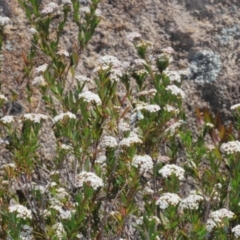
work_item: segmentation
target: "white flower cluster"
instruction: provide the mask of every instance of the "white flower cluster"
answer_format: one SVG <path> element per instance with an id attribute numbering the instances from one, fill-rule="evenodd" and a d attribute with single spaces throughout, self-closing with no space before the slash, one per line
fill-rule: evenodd
<path id="1" fill-rule="evenodd" d="M 137 44 L 136 46 L 139 47 L 152 47 L 153 45 L 153 43 L 149 41 L 145 40 L 140 40 Z"/>
<path id="2" fill-rule="evenodd" d="M 77 96 L 80 98 L 81 98 L 85 99 L 83 100 L 89 103 L 94 102 L 97 104 L 95 105 L 101 105 L 102 103 L 102 102 L 99 96 L 96 94 L 90 91 L 86 91 L 81 93 Z"/>
<path id="3" fill-rule="evenodd" d="M 240 109 L 240 103 L 239 103 L 237 104 L 236 104 L 230 107 L 231 110 L 236 110 Z"/>
<path id="4" fill-rule="evenodd" d="M 129 41 L 133 42 L 134 40 L 139 39 L 141 38 L 141 34 L 137 32 L 132 32 L 128 34 L 127 33 L 126 37 Z"/>
<path id="5" fill-rule="evenodd" d="M 72 150 L 73 148 L 71 145 L 67 144 L 63 144 L 65 143 L 61 144 L 61 148 L 65 150 Z"/>
<path id="6" fill-rule="evenodd" d="M 23 118 L 27 120 L 29 120 L 35 123 L 40 123 L 42 119 L 43 120 L 48 120 L 49 118 L 49 117 L 43 114 L 39 114 L 29 113 L 28 114 L 24 114 Z"/>
<path id="7" fill-rule="evenodd" d="M 32 84 L 35 85 L 46 86 L 47 84 L 43 76 L 41 75 L 42 76 L 38 76 L 33 79 Z"/>
<path id="8" fill-rule="evenodd" d="M 216 227 L 222 227 L 222 224 L 224 224 L 226 219 L 232 219 L 234 217 L 234 213 L 224 208 L 210 213 L 209 219 L 207 220 L 206 227 L 208 231 L 209 232 L 210 232 Z"/>
<path id="9" fill-rule="evenodd" d="M 65 49 L 60 49 L 57 53 L 57 55 L 61 56 L 68 57 L 70 56 L 68 51 L 64 50 Z"/>
<path id="10" fill-rule="evenodd" d="M 78 75 L 74 77 L 80 82 L 85 83 L 87 82 L 92 83 L 93 83 L 93 80 L 84 76 L 85 75 Z"/>
<path id="11" fill-rule="evenodd" d="M 113 137 L 111 136 L 104 136 L 101 141 L 101 145 L 104 147 L 114 148 L 118 146 L 117 140 Z"/>
<path id="12" fill-rule="evenodd" d="M 48 66 L 48 64 L 45 64 L 41 65 L 35 69 L 35 74 L 39 74 L 45 72 Z"/>
<path id="13" fill-rule="evenodd" d="M 58 9 L 58 5 L 56 3 L 52 2 L 51 1 L 48 5 L 47 3 L 47 6 L 43 8 L 43 10 L 41 12 L 42 15 L 45 15 L 50 14 L 57 10 Z"/>
<path id="14" fill-rule="evenodd" d="M 55 124 L 57 122 L 63 120 L 66 116 L 67 118 L 76 119 L 77 118 L 76 115 L 70 112 L 65 112 L 67 113 L 62 113 L 58 115 L 53 118 L 53 123 Z"/>
<path id="15" fill-rule="evenodd" d="M 110 72 L 110 80 L 113 82 L 118 82 L 119 81 L 119 77 L 123 76 L 122 75 L 122 71 L 119 69 L 111 69 Z"/>
<path id="16" fill-rule="evenodd" d="M 57 223 L 52 226 L 52 228 L 55 232 L 55 237 L 56 235 L 57 239 L 63 239 L 63 238 L 66 233 L 64 229 L 64 227 L 62 223 L 60 222 Z"/>
<path id="17" fill-rule="evenodd" d="M 25 220 L 27 219 L 31 219 L 32 217 L 32 215 L 31 210 L 28 209 L 24 206 L 20 204 L 13 204 L 15 205 L 10 205 L 9 208 L 9 212 L 17 212 L 17 218 L 20 218 Z"/>
<path id="18" fill-rule="evenodd" d="M 181 111 L 180 110 L 172 106 L 167 104 L 164 108 L 164 111 L 165 109 L 168 113 L 169 112 L 177 114 Z"/>
<path id="19" fill-rule="evenodd" d="M 56 210 L 59 214 L 59 217 L 62 219 L 70 219 L 72 215 L 74 212 L 75 211 L 68 210 L 64 210 L 61 205 L 57 204 L 56 205 L 56 201 L 55 204 L 51 204 L 49 208 L 52 209 Z M 45 216 L 47 216 L 51 215 L 51 212 L 45 212 Z"/>
<path id="20" fill-rule="evenodd" d="M 141 174 L 143 174 L 153 169 L 153 163 L 152 158 L 148 155 L 142 155 L 144 156 L 139 155 L 135 155 L 133 158 L 132 162 L 132 166 L 137 167 L 135 168 L 139 168 Z"/>
<path id="21" fill-rule="evenodd" d="M 179 180 L 183 180 L 184 179 L 184 175 L 185 171 L 184 169 L 174 164 L 168 164 L 163 167 L 163 168 L 159 170 L 159 174 L 161 174 L 163 178 L 167 178 L 171 176 L 171 175 L 175 175 Z"/>
<path id="22" fill-rule="evenodd" d="M 156 59 L 161 62 L 169 61 L 167 62 L 169 63 L 173 62 L 173 56 L 172 58 L 171 54 L 167 53 L 162 53 L 158 55 L 157 55 Z"/>
<path id="23" fill-rule="evenodd" d="M 114 56 L 108 55 L 104 55 L 106 56 L 103 56 L 98 59 L 98 63 L 102 66 L 109 66 L 111 65 L 116 68 L 119 67 L 121 67 L 121 62 Z"/>
<path id="24" fill-rule="evenodd" d="M 140 110 L 145 110 L 152 113 L 155 112 L 157 112 L 161 109 L 160 106 L 159 106 L 156 104 L 150 104 L 148 105 L 143 106 L 139 106 L 135 109 Z"/>
<path id="25" fill-rule="evenodd" d="M 179 206 L 180 210 L 186 210 L 184 209 L 191 210 L 197 210 L 199 207 L 200 202 L 204 201 L 204 197 L 200 195 L 196 194 L 191 194 L 186 198 L 181 200 L 180 204 Z"/>
<path id="26" fill-rule="evenodd" d="M 165 209 L 169 207 L 170 206 L 177 206 L 181 200 L 181 199 L 177 194 L 173 193 L 163 193 L 163 195 L 157 200 L 155 204 L 159 206 L 161 210 L 162 209 Z"/>
<path id="27" fill-rule="evenodd" d="M 142 141 L 139 137 L 135 132 L 130 132 L 129 136 L 127 138 L 123 138 L 120 142 L 119 145 L 122 146 L 126 146 L 128 147 L 135 143 L 142 143 Z"/>
<path id="28" fill-rule="evenodd" d="M 177 71 L 172 71 L 166 70 L 162 72 L 169 77 L 170 82 L 176 82 L 180 83 L 181 81 L 181 77 Z"/>
<path id="29" fill-rule="evenodd" d="M 240 225 L 236 225 L 233 229 L 232 227 L 232 233 L 233 233 L 235 238 L 239 238 L 240 236 Z"/>
<path id="30" fill-rule="evenodd" d="M 166 90 L 170 91 L 173 95 L 180 96 L 183 100 L 185 97 L 185 93 L 181 90 L 183 89 L 181 89 L 175 85 L 168 85 L 166 88 Z"/>
<path id="31" fill-rule="evenodd" d="M 121 118 L 118 124 L 118 127 L 119 131 L 124 132 L 131 130 L 130 129 L 130 125 L 122 119 Z"/>
<path id="32" fill-rule="evenodd" d="M 10 19 L 7 17 L 1 17 L 0 15 L 0 25 L 3 26 L 9 23 L 10 23 Z"/>
<path id="33" fill-rule="evenodd" d="M 84 171 L 82 172 L 76 176 L 75 183 L 76 187 L 82 187 L 83 185 L 83 183 L 85 183 L 89 186 L 90 186 L 95 190 L 99 188 L 100 187 L 104 186 L 103 180 L 96 175 L 96 174 L 92 172 L 88 172 Z"/>
<path id="34" fill-rule="evenodd" d="M 0 94 L 0 100 L 8 101 L 7 100 L 7 99 L 4 95 Z"/>
<path id="35" fill-rule="evenodd" d="M 224 143 L 222 144 L 220 149 L 221 151 L 226 153 L 229 154 L 233 154 L 239 152 L 240 152 L 240 141 L 230 141 L 226 143 Z"/>
<path id="36" fill-rule="evenodd" d="M 214 128 L 214 125 L 213 124 L 208 122 L 208 123 L 205 124 L 205 126 L 210 128 Z"/>
<path id="37" fill-rule="evenodd" d="M 0 121 L 6 124 L 9 123 L 15 122 L 14 121 L 14 116 L 5 116 L 1 118 Z"/>

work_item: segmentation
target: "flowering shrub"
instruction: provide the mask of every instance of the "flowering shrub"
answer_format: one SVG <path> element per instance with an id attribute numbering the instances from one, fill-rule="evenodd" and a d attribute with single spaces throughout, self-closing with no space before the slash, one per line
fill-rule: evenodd
<path id="1" fill-rule="evenodd" d="M 152 43 L 143 39 L 140 33 L 129 33 L 126 37 L 131 43 L 140 57 L 129 63 L 123 63 L 115 56 L 101 56 L 97 62 L 91 76 L 78 75 L 76 70 L 80 58 L 101 19 L 101 14 L 97 9 L 99 0 L 92 0 L 89 7 L 82 6 L 79 0 L 63 0 L 60 5 L 52 2 L 45 6 L 35 0 L 18 0 L 31 25 L 32 45 L 25 57 L 24 76 L 27 81 L 26 94 L 28 103 L 31 104 L 34 88 L 40 92 L 42 104 L 41 113 L 39 107 L 26 114 L 15 100 L 15 106 L 1 91 L 0 104 L 2 115 L 0 119 L 1 133 L 1 146 L 11 157 L 1 166 L 0 189 L 0 239 L 151 239 L 235 239 L 240 237 L 239 223 L 240 219 L 239 189 L 240 183 L 239 140 L 232 129 L 239 131 L 240 127 L 239 108 L 238 104 L 232 107 L 237 120 L 235 126 L 225 127 L 207 111 L 202 113 L 197 109 L 197 132 L 192 134 L 181 105 L 187 98 L 181 87 L 180 73 L 167 69 L 172 60 L 173 49 L 169 47 L 161 50 L 159 55 L 152 52 Z M 51 162 L 46 161 L 40 148 L 42 142 L 41 131 L 48 125 L 54 134 L 54 139 L 51 144 L 56 146 Z M 69 52 L 60 44 L 66 25 L 69 21 L 76 25 L 77 44 Z M 4 27 L 11 20 L 3 17 L 0 20 L 0 48 L 4 43 Z M 34 60 L 38 55 L 39 48 L 46 58 L 46 63 L 35 67 Z M 16 111 L 11 111 L 10 102 Z M 204 73 L 209 70 L 203 66 Z M 50 37 L 54 33 L 55 38 Z"/>

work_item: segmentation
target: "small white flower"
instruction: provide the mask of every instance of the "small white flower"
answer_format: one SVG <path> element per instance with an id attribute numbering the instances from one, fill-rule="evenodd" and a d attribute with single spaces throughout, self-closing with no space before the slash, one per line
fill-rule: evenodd
<path id="1" fill-rule="evenodd" d="M 104 136 L 101 141 L 101 145 L 104 147 L 114 148 L 118 146 L 117 140 L 113 137 L 111 136 Z"/>
<path id="2" fill-rule="evenodd" d="M 206 226 L 206 227 L 209 233 L 210 232 L 216 227 L 222 227 L 222 224 L 224 224 L 224 221 L 222 220 L 228 219 L 232 219 L 234 217 L 234 213 L 224 208 L 210 213 L 209 218 L 207 221 Z"/>
<path id="3" fill-rule="evenodd" d="M 46 188 L 40 185 L 37 185 L 33 187 L 35 191 L 38 191 L 42 194 L 44 194 L 46 190 Z"/>
<path id="4" fill-rule="evenodd" d="M 4 95 L 0 94 L 0 100 L 8 101 L 6 100 L 8 100 Z"/>
<path id="5" fill-rule="evenodd" d="M 172 54 L 162 53 L 158 55 L 157 54 L 156 58 L 158 61 L 163 62 L 168 61 L 168 63 L 174 62 L 173 61 L 173 57 L 170 55 Z"/>
<path id="6" fill-rule="evenodd" d="M 184 179 L 184 175 L 185 171 L 184 169 L 174 164 L 168 164 L 163 167 L 163 168 L 159 170 L 159 172 L 162 176 L 163 178 L 167 178 L 171 176 L 171 175 L 175 175 L 179 180 L 183 180 Z"/>
<path id="7" fill-rule="evenodd" d="M 180 96 L 183 100 L 185 97 L 185 93 L 181 90 L 183 89 L 181 89 L 175 85 L 168 85 L 166 88 L 166 90 L 170 91 L 173 95 Z"/>
<path id="8" fill-rule="evenodd" d="M 120 132 L 125 132 L 130 130 L 131 129 L 129 124 L 122 119 L 119 121 L 118 128 Z"/>
<path id="9" fill-rule="evenodd" d="M 138 225 L 142 225 L 143 223 L 143 216 L 139 217 L 136 221 L 137 226 Z"/>
<path id="10" fill-rule="evenodd" d="M 96 174 L 92 172 L 88 172 L 84 171 L 82 172 L 76 176 L 75 183 L 76 187 L 82 187 L 83 185 L 83 183 L 85 183 L 89 186 L 90 186 L 95 190 L 96 190 L 100 187 L 104 186 L 103 180 L 96 175 Z"/>
<path id="11" fill-rule="evenodd" d="M 101 70 L 105 71 L 105 70 L 109 69 L 109 66 L 108 65 L 104 65 L 102 66 L 97 66 L 97 67 L 93 69 L 93 73 L 96 72 L 97 72 Z"/>
<path id="12" fill-rule="evenodd" d="M 169 207 L 170 206 L 177 206 L 181 200 L 181 199 L 177 194 L 173 193 L 163 193 L 163 195 L 157 200 L 155 204 L 159 206 L 161 210 L 162 209 L 165 209 Z"/>
<path id="13" fill-rule="evenodd" d="M 33 85 L 46 86 L 47 84 L 43 76 L 38 76 L 34 78 L 32 83 Z"/>
<path id="14" fill-rule="evenodd" d="M 155 216 L 151 216 L 149 219 L 149 221 L 154 221 L 154 222 L 159 224 L 160 223 L 160 219 L 159 218 Z"/>
<path id="15" fill-rule="evenodd" d="M 153 45 L 153 43 L 149 41 L 144 40 L 140 40 L 142 41 L 138 42 L 136 46 L 139 47 L 152 47 Z"/>
<path id="16" fill-rule="evenodd" d="M 57 55 L 61 56 L 68 57 L 70 56 L 68 51 L 67 51 L 63 49 L 62 49 L 58 51 L 57 54 Z"/>
<path id="17" fill-rule="evenodd" d="M 141 174 L 143 174 L 153 169 L 153 163 L 152 158 L 148 155 L 142 155 L 144 156 L 139 155 L 135 155 L 133 158 L 132 162 L 132 166 L 137 167 L 135 168 L 139 168 Z"/>
<path id="18" fill-rule="evenodd" d="M 121 66 L 121 62 L 115 57 L 110 55 L 106 55 L 101 57 L 98 59 L 99 64 L 104 66 L 108 65 L 106 66 L 112 65 L 114 67 L 119 67 Z"/>
<path id="19" fill-rule="evenodd" d="M 65 112 L 67 113 L 62 113 L 58 115 L 53 118 L 53 122 L 54 124 L 59 121 L 64 119 L 66 117 L 72 119 L 77 119 L 76 115 L 70 112 Z"/>
<path id="20" fill-rule="evenodd" d="M 41 65 L 35 69 L 35 73 L 38 74 L 45 72 L 48 66 L 48 64 L 45 64 Z"/>
<path id="21" fill-rule="evenodd" d="M 126 37 L 129 41 L 133 42 L 134 40 L 139 39 L 141 38 L 141 34 L 137 32 L 132 32 L 128 34 L 127 33 Z"/>
<path id="22" fill-rule="evenodd" d="M 240 103 L 238 104 L 236 104 L 230 107 L 231 110 L 235 110 L 238 109 L 236 110 L 240 109 Z"/>
<path id="23" fill-rule="evenodd" d="M 5 116 L 1 118 L 1 122 L 5 123 L 5 124 L 14 122 L 14 117 L 12 116 Z"/>
<path id="24" fill-rule="evenodd" d="M 3 26 L 9 23 L 10 23 L 10 18 L 6 17 L 1 17 L 0 15 L 0 25 Z"/>
<path id="25" fill-rule="evenodd" d="M 66 190 L 65 188 L 58 188 L 57 187 L 56 192 L 55 198 L 56 198 L 61 201 L 62 200 L 68 199 L 69 198 L 69 194 Z"/>
<path id="26" fill-rule="evenodd" d="M 181 80 L 181 77 L 177 71 L 172 71 L 166 70 L 162 72 L 167 75 L 169 78 L 171 83 L 172 82 L 179 82 L 180 84 Z"/>
<path id="27" fill-rule="evenodd" d="M 29 113 L 27 114 L 25 114 L 24 113 L 23 118 L 31 121 L 35 123 L 40 123 L 42 119 L 43 120 L 48 120 L 49 118 L 49 117 L 43 114 L 39 114 Z"/>
<path id="28" fill-rule="evenodd" d="M 180 110 L 172 106 L 167 104 L 164 108 L 164 110 L 168 111 L 166 112 L 171 112 L 177 114 L 181 111 Z"/>
<path id="29" fill-rule="evenodd" d="M 154 194 L 154 190 L 147 186 L 143 189 L 143 191 L 146 195 L 147 194 L 151 195 Z"/>
<path id="30" fill-rule="evenodd" d="M 62 143 L 64 144 L 61 144 L 61 148 L 65 150 L 72 150 L 73 149 L 71 145 L 66 144 Z"/>
<path id="31" fill-rule="evenodd" d="M 17 212 L 17 218 L 20 218 L 25 220 L 27 219 L 31 219 L 32 217 L 32 215 L 31 210 L 28 209 L 24 206 L 19 204 L 15 204 L 10 206 L 9 207 L 9 212 Z"/>
<path id="32" fill-rule="evenodd" d="M 238 141 L 230 141 L 226 143 L 224 143 L 222 144 L 220 149 L 221 151 L 226 153 L 228 154 L 232 154 L 240 152 L 240 142 Z"/>
<path id="33" fill-rule="evenodd" d="M 211 123 L 206 123 L 205 126 L 210 128 L 214 128 L 214 125 Z"/>
<path id="34" fill-rule="evenodd" d="M 125 138 L 123 138 L 119 144 L 121 146 L 126 146 L 128 147 L 135 143 L 142 143 L 142 141 L 136 133 L 132 132 L 130 132 L 129 137 Z"/>
<path id="35" fill-rule="evenodd" d="M 123 76 L 122 75 L 122 73 L 120 69 L 111 69 L 110 74 L 110 80 L 113 82 L 118 82 L 119 81 L 119 77 Z"/>
<path id="36" fill-rule="evenodd" d="M 63 239 L 63 236 L 66 235 L 66 232 L 65 232 L 63 224 L 60 222 L 57 223 L 52 226 L 52 228 L 55 232 L 55 236 L 59 239 Z"/>
<path id="37" fill-rule="evenodd" d="M 160 106 L 159 106 L 156 104 L 150 104 L 145 106 L 141 109 L 143 109 L 149 112 L 154 113 L 152 112 L 157 112 L 161 109 Z"/>
<path id="38" fill-rule="evenodd" d="M 84 76 L 85 75 L 77 75 L 76 77 L 75 75 L 75 80 L 76 78 L 79 82 L 83 83 L 87 83 L 85 82 L 89 83 L 93 83 L 93 80 Z"/>
<path id="39" fill-rule="evenodd" d="M 96 94 L 90 91 L 86 91 L 81 93 L 77 96 L 80 98 L 81 98 L 85 99 L 83 100 L 89 103 L 94 102 L 97 104 L 95 105 L 101 105 L 102 103 L 102 102 L 98 94 Z"/>
<path id="40" fill-rule="evenodd" d="M 240 236 L 240 225 L 236 225 L 233 229 L 232 227 L 232 233 L 233 233 L 235 238 L 239 238 Z"/>
<path id="41" fill-rule="evenodd" d="M 188 209 L 189 210 L 197 210 L 199 207 L 200 202 L 204 201 L 204 197 L 200 195 L 196 194 L 190 194 L 188 197 L 182 200 L 181 201 L 179 206 L 180 210 Z"/>

